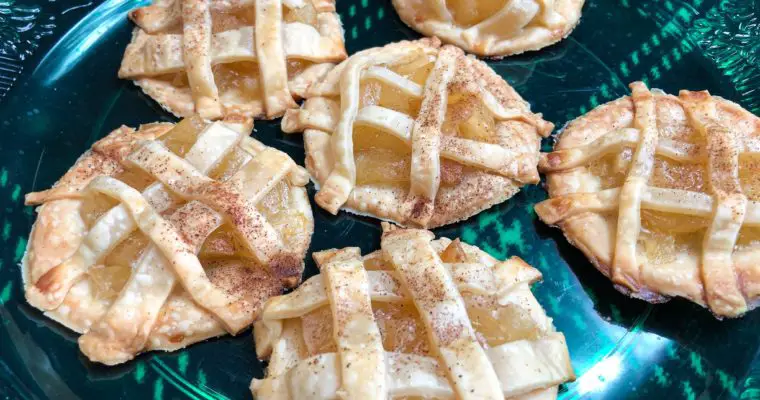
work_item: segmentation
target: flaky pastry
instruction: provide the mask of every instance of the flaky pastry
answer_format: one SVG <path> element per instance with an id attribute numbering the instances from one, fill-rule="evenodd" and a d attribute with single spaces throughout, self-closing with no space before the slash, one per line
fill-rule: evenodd
<path id="1" fill-rule="evenodd" d="M 267 298 L 299 283 L 304 259 L 313 231 L 313 220 L 305 186 L 308 174 L 285 154 L 248 137 L 252 120 L 229 117 L 223 121 L 207 124 L 193 116 L 177 124 L 158 123 L 141 126 L 137 131 L 124 125 L 93 145 L 51 189 L 26 195 L 26 203 L 40 206 L 21 268 L 27 301 L 50 318 L 81 334 L 78 341 L 81 351 L 91 360 L 111 365 L 131 360 L 137 353 L 149 350 L 175 350 L 205 339 L 227 333 L 235 334 L 251 324 Z"/>
<path id="2" fill-rule="evenodd" d="M 481 56 L 500 57 L 517 54 L 527 51 L 537 50 L 555 43 L 566 37 L 580 21 L 581 10 L 585 0 L 393 0 L 393 4 L 400 17 L 408 26 L 425 35 L 438 37 L 445 42 L 457 45 L 467 51 Z"/>
<path id="3" fill-rule="evenodd" d="M 300 98 L 311 84 L 320 79 L 338 62 L 346 58 L 342 29 L 333 0 L 157 0 L 151 5 L 133 10 L 128 14 L 137 26 L 126 49 L 119 73 L 119 78 L 130 79 L 169 112 L 181 117 L 198 114 L 207 119 L 216 119 L 232 114 L 271 119 L 282 115 L 286 109 L 298 107 L 294 99 Z"/>
<path id="4" fill-rule="evenodd" d="M 540 167 L 546 173 L 550 198 L 536 206 L 536 212 L 546 223 L 559 226 L 571 242 L 585 253 L 596 267 L 611 279 L 618 289 L 630 295 L 652 302 L 661 302 L 678 295 L 708 308 L 718 317 L 737 317 L 756 306 L 760 295 L 760 144 L 760 119 L 732 102 L 703 92 L 681 91 L 678 97 L 649 89 L 641 82 L 631 83 L 632 95 L 600 106 L 569 124 L 557 141 L 553 152 L 542 156 Z"/>
<path id="5" fill-rule="evenodd" d="M 500 262 L 474 246 L 443 238 L 436 240 L 430 231 L 396 228 L 383 222 L 382 249 L 362 257 L 358 248 L 322 251 L 313 255 L 322 273 L 309 279 L 291 293 L 269 299 L 253 329 L 258 356 L 269 359 L 267 377 L 251 381 L 251 390 L 256 399 L 387 399 L 391 398 L 532 399 L 556 398 L 558 384 L 575 379 L 563 334 L 555 330 L 550 319 L 530 291 L 530 284 L 541 278 L 540 272 L 516 257 Z"/>
<path id="6" fill-rule="evenodd" d="M 315 199 L 321 207 L 334 214 L 340 209 L 394 221 L 402 225 L 430 228 L 463 220 L 514 195 L 523 184 L 539 182 L 537 164 L 541 137 L 549 134 L 554 126 L 529 110 L 528 104 L 499 76 L 484 63 L 452 46 L 441 46 L 436 38 L 396 43 L 359 52 L 332 70 L 325 79 L 307 92 L 307 99 L 301 110 L 288 110 L 281 125 L 285 132 L 304 131 L 307 168 L 319 189 Z"/>

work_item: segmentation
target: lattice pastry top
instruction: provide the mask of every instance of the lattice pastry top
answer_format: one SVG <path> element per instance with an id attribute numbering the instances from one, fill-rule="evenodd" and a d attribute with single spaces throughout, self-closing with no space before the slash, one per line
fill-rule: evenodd
<path id="1" fill-rule="evenodd" d="M 122 126 L 92 146 L 51 190 L 27 194 L 27 204 L 41 204 L 22 266 L 27 301 L 53 319 L 81 334 L 78 345 L 89 359 L 110 365 L 124 362 L 145 350 L 176 350 L 192 343 L 226 333 L 235 334 L 252 323 L 266 299 L 299 282 L 305 254 L 313 231 L 313 218 L 304 186 L 308 181 L 308 174 L 283 153 L 248 137 L 252 120 L 227 120 L 206 125 L 199 117 L 191 117 L 175 125 L 164 123 L 142 125 L 138 131 Z"/>
<path id="2" fill-rule="evenodd" d="M 134 10 L 128 15 L 137 25 L 123 58 L 118 77 L 132 80 L 164 108 L 177 116 L 186 117 L 197 113 L 206 119 L 216 119 L 232 114 L 271 119 L 282 115 L 286 109 L 298 107 L 294 100 L 301 97 L 310 85 L 321 78 L 338 62 L 346 58 L 341 24 L 335 9 L 335 0 L 155 0 L 154 4 Z"/>
<path id="3" fill-rule="evenodd" d="M 547 223 L 559 225 L 567 237 L 589 257 L 597 268 L 611 278 L 621 291 L 651 302 L 665 301 L 672 296 L 680 296 L 707 307 L 718 317 L 736 317 L 754 307 L 760 294 L 760 143 L 760 119 L 730 101 L 702 92 L 681 91 L 678 97 L 648 89 L 642 82 L 631 83 L 632 95 L 603 105 L 574 121 L 566 128 L 555 145 L 555 151 L 542 157 L 541 167 L 547 174 L 550 199 L 536 205 L 537 214 Z"/>
<path id="4" fill-rule="evenodd" d="M 541 273 L 517 257 L 501 262 L 473 246 L 443 238 L 436 240 L 430 231 L 397 229 L 383 222 L 382 250 L 362 257 L 358 248 L 322 251 L 313 255 L 322 273 L 309 279 L 291 294 L 270 298 L 253 329 L 258 356 L 270 359 L 266 378 L 252 380 L 251 389 L 256 399 L 384 399 L 400 397 L 482 399 L 525 398 L 556 398 L 558 384 L 575 379 L 563 333 L 557 332 L 528 287 L 541 277 Z"/>
<path id="5" fill-rule="evenodd" d="M 454 46 L 440 46 L 438 39 L 425 39 L 412 42 L 405 41 L 356 53 L 331 71 L 324 80 L 310 89 L 302 110 L 288 110 L 282 122 L 283 131 L 290 132 L 305 130 L 306 166 L 319 189 L 315 199 L 317 204 L 334 214 L 341 209 L 391 220 L 403 225 L 431 228 L 462 220 L 511 197 L 526 183 L 537 183 L 539 178 L 537 168 L 540 139 L 551 132 L 553 125 L 530 111 L 529 105 L 500 77 L 483 62 L 468 56 Z"/>
<path id="6" fill-rule="evenodd" d="M 454 44 L 469 52 L 484 56 L 501 57 L 539 49 L 555 43 L 566 37 L 579 22 L 582 8 L 585 0 L 393 0 L 393 4 L 402 20 L 413 29 L 428 36 L 435 36 L 446 42 Z"/>

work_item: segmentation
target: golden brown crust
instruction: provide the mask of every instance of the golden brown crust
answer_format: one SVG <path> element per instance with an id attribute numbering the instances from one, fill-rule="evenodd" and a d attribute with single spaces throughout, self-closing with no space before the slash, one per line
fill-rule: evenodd
<path id="1" fill-rule="evenodd" d="M 169 112 L 183 118 L 197 113 L 207 119 L 217 119 L 228 115 L 239 114 L 255 118 L 273 119 L 282 115 L 286 109 L 298 107 L 295 101 L 315 82 L 322 78 L 333 65 L 347 57 L 340 20 L 331 1 L 311 2 L 293 2 L 277 0 L 204 1 L 196 0 L 157 0 L 151 5 L 133 10 L 128 15 L 137 24 L 131 41 L 127 46 L 118 76 L 123 79 L 130 79 Z"/>
<path id="2" fill-rule="evenodd" d="M 641 83 L 635 83 L 633 97 L 625 97 L 600 106 L 569 124 L 559 136 L 553 153 L 542 155 L 541 169 L 547 173 L 547 188 L 551 198 L 536 205 L 536 212 L 547 223 L 559 226 L 572 244 L 581 249 L 597 268 L 612 280 L 621 292 L 652 302 L 662 302 L 673 296 L 680 296 L 707 307 L 718 317 L 737 317 L 753 307 L 759 294 L 753 281 L 756 269 L 749 261 L 759 252 L 751 245 L 735 245 L 740 238 L 739 227 L 743 226 L 751 230 L 755 223 L 753 189 L 740 183 L 739 170 L 753 164 L 739 165 L 739 154 L 757 152 L 760 119 L 735 104 L 707 93 L 682 91 L 678 97 L 646 89 Z M 640 221 L 638 209 L 692 216 L 705 221 L 704 242 L 696 251 L 676 248 L 670 251 L 664 263 L 651 261 L 640 244 L 626 256 L 630 261 L 618 259 L 621 234 L 639 236 L 639 226 L 620 216 L 619 210 L 635 210 L 636 221 Z M 712 183 L 705 185 L 695 181 L 701 189 L 681 189 L 676 185 L 690 182 L 688 177 L 667 187 L 660 183 L 646 183 L 649 168 L 659 168 L 662 158 L 692 165 L 702 165 L 708 172 L 703 179 Z M 600 177 L 586 166 L 605 154 L 623 153 L 630 146 L 640 146 L 631 161 L 632 165 L 623 187 L 611 189 L 600 188 Z M 642 178 L 645 183 L 630 194 L 624 194 L 625 186 Z M 648 128 L 653 134 L 648 138 L 643 134 Z"/>
<path id="3" fill-rule="evenodd" d="M 490 10 L 485 18 L 481 18 L 475 22 L 459 20 L 456 14 L 462 10 L 453 10 L 444 1 L 428 0 L 393 0 L 393 4 L 403 22 L 424 35 L 437 37 L 444 41 L 458 46 L 469 52 L 479 55 L 498 58 L 543 48 L 559 41 L 568 36 L 578 23 L 585 0 L 517 0 L 504 2 L 500 10 Z M 475 3 L 484 3 L 496 0 L 477 0 L 466 3 L 469 11 L 483 6 Z"/>
<path id="4" fill-rule="evenodd" d="M 78 342 L 89 359 L 110 365 L 127 361 L 140 352 L 153 349 L 174 350 L 205 339 L 227 333 L 235 334 L 255 319 L 265 299 L 299 283 L 305 254 L 314 227 L 304 185 L 306 172 L 284 154 L 247 137 L 252 120 L 234 117 L 208 125 L 196 117 L 178 124 L 143 125 L 138 132 L 123 126 L 95 144 L 50 191 L 27 196 L 28 201 L 42 202 L 22 266 L 27 300 L 47 316 L 82 334 Z M 258 235 L 246 225 L 253 214 L 258 228 L 273 231 L 274 239 Z M 184 143 L 183 159 L 166 149 L 178 140 Z M 224 184 L 205 176 L 211 173 L 230 177 Z M 117 205 L 97 205 L 106 196 L 117 200 Z M 119 179 L 145 187 L 142 194 Z M 123 271 L 123 262 L 130 262 L 125 276 L 106 271 Z M 234 218 L 239 207 L 244 207 L 246 218 Z M 208 194 L 210 190 L 227 194 L 220 199 Z M 194 182 L 199 180 L 206 183 L 200 191 Z M 104 208 L 93 216 L 92 206 Z M 137 175 L 149 180 L 140 184 Z M 162 137 L 166 145 L 153 140 Z"/>
<path id="5" fill-rule="evenodd" d="M 257 355 L 269 359 L 267 377 L 251 381 L 251 390 L 256 399 L 294 399 L 308 397 L 332 398 L 343 392 L 350 398 L 393 398 L 401 396 L 476 398 L 510 398 L 533 394 L 556 399 L 556 385 L 575 378 L 563 334 L 557 332 L 530 291 L 529 285 L 542 277 L 540 273 L 517 257 L 500 262 L 474 246 L 443 238 L 436 240 L 430 231 L 399 228 L 384 222 L 381 249 L 362 257 L 358 248 L 331 249 L 313 254 L 321 271 L 290 294 L 269 299 L 254 330 Z M 468 312 L 490 314 L 510 338 L 490 339 L 483 320 L 469 317 Z M 521 333 L 506 333 L 513 322 L 505 315 L 520 315 Z"/>
<path id="6" fill-rule="evenodd" d="M 359 52 L 331 71 L 324 81 L 312 88 L 302 109 L 289 111 L 283 119 L 283 131 L 305 131 L 306 165 L 319 190 L 315 198 L 317 204 L 334 214 L 339 209 L 389 220 L 408 226 L 435 227 L 463 220 L 514 195 L 522 184 L 538 182 L 537 162 L 540 139 L 551 132 L 553 125 L 530 111 L 529 106 L 511 87 L 484 63 L 452 46 L 441 46 L 437 38 L 400 42 Z M 357 175 L 362 173 L 354 159 L 354 126 L 369 127 L 409 147 L 409 187 L 378 182 L 357 182 Z M 365 105 L 367 95 L 361 93 L 362 82 L 380 82 L 395 91 L 393 95 L 420 103 L 419 110 L 413 108 L 399 111 L 381 101 Z M 411 64 L 416 71 L 430 71 L 414 80 L 393 70 Z M 465 122 L 473 125 L 468 136 L 458 131 Z"/>

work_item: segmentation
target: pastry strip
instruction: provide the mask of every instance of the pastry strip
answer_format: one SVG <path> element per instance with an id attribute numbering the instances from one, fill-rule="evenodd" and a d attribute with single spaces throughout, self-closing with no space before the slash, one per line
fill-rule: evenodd
<path id="1" fill-rule="evenodd" d="M 639 266 L 636 251 L 637 241 L 641 226 L 641 196 L 653 171 L 654 161 L 659 134 L 657 124 L 655 108 L 655 100 L 653 96 L 643 83 L 635 83 L 631 85 L 635 112 L 634 126 L 642 133 L 637 148 L 634 154 L 631 167 L 619 195 L 620 201 L 614 255 L 611 271 L 613 281 L 635 290 L 639 272 Z"/>
<path id="2" fill-rule="evenodd" d="M 426 80 L 421 107 L 412 129 L 412 147 L 410 177 L 410 189 L 405 203 L 410 219 L 421 226 L 425 226 L 433 215 L 435 200 L 439 188 L 441 176 L 440 167 L 441 127 L 446 116 L 448 99 L 449 83 L 454 77 L 458 50 L 452 47 L 448 47 L 441 50 L 432 71 Z"/>
<path id="3" fill-rule="evenodd" d="M 432 346 L 442 359 L 447 373 L 457 395 L 463 399 L 498 399 L 504 397 L 499 379 L 485 352 L 477 341 L 474 330 L 468 317 L 464 302 L 453 281 L 429 243 L 433 238 L 432 234 L 424 231 L 411 230 L 406 232 L 393 231 L 384 233 L 382 241 L 383 252 L 395 267 L 401 281 L 410 294 L 429 335 Z"/>
<path id="4" fill-rule="evenodd" d="M 268 118 L 283 113 L 285 109 L 297 107 L 288 89 L 287 65 L 283 47 L 282 18 L 282 5 L 280 0 L 257 0 L 255 8 L 256 15 L 255 34 L 255 40 L 257 55 L 267 61 L 258 63 L 265 95 L 265 99 Z"/>
<path id="5" fill-rule="evenodd" d="M 737 316 L 747 312 L 747 305 L 736 276 L 736 270 L 732 256 L 739 232 L 746 219 L 748 207 L 748 198 L 743 194 L 739 178 L 739 160 L 740 146 L 735 135 L 717 121 L 716 105 L 709 93 L 681 91 L 680 97 L 684 100 L 684 107 L 697 130 L 706 139 L 708 159 L 707 167 L 710 185 L 715 194 L 714 213 L 704 239 L 701 267 L 702 279 L 705 285 L 705 294 L 707 302 L 712 310 L 720 315 Z"/>
<path id="6" fill-rule="evenodd" d="M 211 15 L 209 7 L 210 0 L 183 0 L 182 5 L 183 31 L 183 58 L 186 65 L 188 81 L 190 85 L 198 114 L 205 119 L 215 119 L 220 117 L 222 113 L 217 86 L 214 81 L 214 76 L 212 71 L 211 46 L 212 35 L 211 30 Z"/>
<path id="7" fill-rule="evenodd" d="M 329 301 L 333 317 L 333 334 L 340 358 L 341 372 L 340 393 L 347 398 L 375 399 L 380 400 L 388 398 L 386 375 L 385 354 L 379 330 L 375 321 L 370 298 L 368 278 L 360 257 L 347 260 L 335 260 L 322 267 Z"/>

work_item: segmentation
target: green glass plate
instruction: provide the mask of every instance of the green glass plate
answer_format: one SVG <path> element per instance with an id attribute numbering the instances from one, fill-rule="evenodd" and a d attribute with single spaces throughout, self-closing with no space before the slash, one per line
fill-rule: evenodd
<path id="1" fill-rule="evenodd" d="M 125 15 L 128 10 L 146 2 L 119 0 L 79 4 L 55 0 L 0 1 L 0 97 L 0 150 L 0 367 L 0 398 L 137 398 L 248 399 L 250 378 L 263 376 L 264 366 L 255 356 L 250 332 L 200 343 L 178 353 L 147 353 L 124 365 L 108 368 L 88 362 L 79 352 L 74 334 L 25 304 L 18 266 L 35 213 L 22 205 L 24 193 L 49 187 L 91 143 L 116 127 L 173 118 L 116 73 L 132 28 Z M 541 270 L 545 278 L 533 290 L 567 340 L 578 379 L 562 387 L 560 398 L 760 399 L 760 310 L 737 320 L 718 321 L 706 310 L 680 299 L 659 306 L 621 296 L 558 231 L 540 224 L 531 208 L 546 196 L 541 186 L 529 186 L 512 199 L 465 222 L 437 230 L 436 234 L 462 238 L 499 258 L 516 254 Z M 760 114 L 760 2 L 753 0 L 587 0 L 580 26 L 565 41 L 541 51 L 489 63 L 546 117 L 560 126 L 598 105 L 628 93 L 627 83 L 638 79 L 674 94 L 680 89 L 707 89 Z M 402 39 L 419 37 L 397 18 L 389 0 L 337 0 L 350 53 Z M 311 250 L 358 245 L 364 252 L 378 248 L 380 232 L 378 221 L 342 214 L 334 218 L 315 206 L 316 229 Z M 299 135 L 283 136 L 277 122 L 257 122 L 255 136 L 303 161 L 302 139 Z M 315 273 L 314 264 L 309 260 L 307 277 Z"/>

